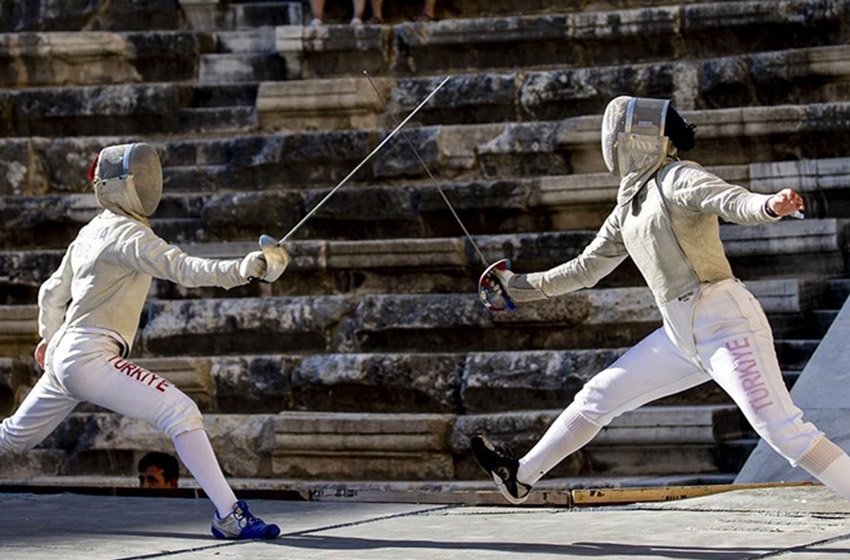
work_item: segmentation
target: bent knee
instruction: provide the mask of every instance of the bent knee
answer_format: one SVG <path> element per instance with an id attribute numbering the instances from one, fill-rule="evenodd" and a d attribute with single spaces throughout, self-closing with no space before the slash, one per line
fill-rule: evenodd
<path id="1" fill-rule="evenodd" d="M 157 417 L 156 426 L 170 438 L 172 438 L 182 433 L 199 429 L 203 429 L 203 417 L 196 403 L 189 397 L 181 394 L 182 397 L 165 411 Z"/>
<path id="2" fill-rule="evenodd" d="M 786 459 L 793 465 L 797 465 L 816 444 L 822 438 L 824 434 L 813 425 L 809 423 L 791 424 L 776 423 L 767 425 L 759 431 L 759 435 L 778 453 Z"/>
<path id="3" fill-rule="evenodd" d="M 5 454 L 9 454 L 22 453 L 31 450 L 38 442 L 32 440 L 32 439 L 7 428 L 6 424 L 0 424 L 0 455 Z"/>
<path id="4" fill-rule="evenodd" d="M 573 405 L 578 413 L 587 420 L 600 427 L 605 427 L 617 417 L 627 410 L 618 399 L 612 398 L 608 391 L 601 390 L 588 383 L 577 393 L 574 399 Z"/>

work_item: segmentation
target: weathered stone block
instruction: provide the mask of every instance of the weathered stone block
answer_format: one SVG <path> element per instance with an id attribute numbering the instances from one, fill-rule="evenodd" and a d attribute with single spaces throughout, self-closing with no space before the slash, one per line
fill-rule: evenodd
<path id="1" fill-rule="evenodd" d="M 275 449 L 273 453 L 273 471 L 275 475 L 293 478 L 323 478 L 338 479 L 421 480 L 454 478 L 453 463 L 447 448 L 448 436 L 455 415 L 387 414 L 286 413 L 279 416 L 275 423 Z"/>
<path id="2" fill-rule="evenodd" d="M 391 117 L 384 115 L 381 101 L 365 78 L 342 77 L 333 79 L 263 82 L 259 89 L 256 104 L 261 126 L 266 129 L 307 130 L 343 128 L 364 129 L 377 128 L 379 124 L 385 128 L 393 128 Z M 387 98 L 394 82 L 377 77 L 373 82 L 379 90 L 382 98 Z"/>
<path id="3" fill-rule="evenodd" d="M 583 449 L 570 455 L 549 474 L 553 476 L 572 476 L 583 474 L 633 475 L 637 473 L 652 474 L 670 474 L 678 472 L 716 472 L 719 468 L 717 450 L 724 440 L 742 436 L 741 414 L 734 405 L 711 407 L 645 407 L 626 413 L 607 426 Z M 458 458 L 458 478 L 475 474 L 470 464 L 469 438 L 476 433 L 485 433 L 495 441 L 509 444 L 518 456 L 525 454 L 539 439 L 562 410 L 537 410 L 486 414 L 475 414 L 458 417 L 451 436 L 452 449 Z"/>
<path id="4" fill-rule="evenodd" d="M 500 68 L 546 64 L 556 64 L 575 59 L 576 51 L 574 43 L 568 40 L 567 16 L 559 14 L 548 14 L 534 17 L 513 17 L 447 20 L 426 26 L 408 23 L 394 26 L 399 51 L 405 55 L 395 61 L 394 72 L 401 74 L 430 73 L 472 68 Z"/>
<path id="5" fill-rule="evenodd" d="M 540 351 L 475 353 L 467 355 L 461 390 L 462 403 L 467 414 L 475 414 L 508 410 L 548 409 L 566 406 L 588 380 L 611 363 L 622 354 L 622 350 L 605 349 L 599 350 L 538 352 Z"/>
<path id="6" fill-rule="evenodd" d="M 59 30 L 78 31 L 86 28 L 112 30 L 175 29 L 181 26 L 183 21 L 178 0 L 99 0 L 83 2 L 69 2 L 61 0 L 48 0 L 39 2 L 14 2 L 3 8 L 3 32 L 22 31 L 40 31 Z"/>
<path id="7" fill-rule="evenodd" d="M 363 71 L 376 76 L 384 74 L 391 63 L 392 51 L 390 45 L 393 40 L 391 27 L 386 26 L 321 26 L 301 28 L 301 45 L 293 37 L 294 33 L 285 31 L 287 40 L 278 31 L 278 52 L 285 58 L 293 55 L 300 55 L 303 61 L 302 68 L 303 76 L 311 78 L 334 75 L 362 76 Z"/>
<path id="8" fill-rule="evenodd" d="M 297 366 L 300 358 L 292 356 L 271 355 L 267 356 L 236 356 L 213 359 L 210 369 L 210 377 L 214 387 L 215 402 L 217 409 L 228 412 L 272 413 L 293 408 L 291 380 L 292 372 Z"/>
<path id="9" fill-rule="evenodd" d="M 30 356 L 38 342 L 37 327 L 37 307 L 33 305 L 14 305 L 10 306 L 2 305 L 0 309 L 0 347 L 4 356 Z"/>
<path id="10" fill-rule="evenodd" d="M 267 353 L 282 351 L 327 351 L 334 346 L 334 325 L 350 313 L 350 305 L 345 298 L 333 297 L 316 298 L 275 298 L 224 299 L 200 301 L 172 301 L 150 302 L 146 307 L 141 330 L 137 339 L 141 350 L 149 355 L 174 355 L 177 349 L 179 354 L 204 355 Z"/>
<path id="11" fill-rule="evenodd" d="M 295 408 L 301 410 L 343 412 L 348 411 L 367 412 L 439 412 L 458 413 L 460 376 L 463 365 L 463 355 L 428 354 L 323 354 L 304 358 L 292 374 L 292 380 Z"/>

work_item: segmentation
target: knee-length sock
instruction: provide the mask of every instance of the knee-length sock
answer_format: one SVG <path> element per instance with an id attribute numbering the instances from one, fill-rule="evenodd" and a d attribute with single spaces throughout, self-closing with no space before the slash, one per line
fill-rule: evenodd
<path id="1" fill-rule="evenodd" d="M 224 517 L 230 514 L 237 501 L 234 493 L 227 482 L 220 467 L 206 433 L 204 430 L 193 430 L 176 435 L 173 440 L 178 456 L 200 485 L 216 507 L 219 517 Z"/>
<path id="2" fill-rule="evenodd" d="M 815 477 L 828 487 L 846 499 L 850 501 L 850 457 L 840 448 L 827 438 L 823 436 L 797 464 Z"/>
<path id="3" fill-rule="evenodd" d="M 532 485 L 564 459 L 591 441 L 602 428 L 582 416 L 571 404 L 557 418 L 534 447 L 527 454 L 521 458 L 517 478 L 522 483 Z"/>

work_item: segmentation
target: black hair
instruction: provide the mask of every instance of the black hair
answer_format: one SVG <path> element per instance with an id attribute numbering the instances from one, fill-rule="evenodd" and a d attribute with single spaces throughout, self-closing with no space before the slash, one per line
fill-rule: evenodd
<path id="1" fill-rule="evenodd" d="M 138 464 L 138 471 L 142 472 L 151 466 L 159 466 L 163 471 L 163 477 L 166 481 L 177 480 L 179 475 L 179 465 L 177 459 L 173 456 L 167 453 L 159 452 L 150 452 L 141 458 Z"/>
<path id="2" fill-rule="evenodd" d="M 670 103 L 666 112 L 664 136 L 668 136 L 678 150 L 684 152 L 689 151 L 695 147 L 695 140 L 694 131 L 696 125 L 687 123 L 672 104 Z"/>

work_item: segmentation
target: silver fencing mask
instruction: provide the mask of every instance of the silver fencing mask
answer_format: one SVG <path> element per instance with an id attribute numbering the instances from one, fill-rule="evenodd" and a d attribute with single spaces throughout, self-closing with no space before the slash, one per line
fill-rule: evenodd
<path id="1" fill-rule="evenodd" d="M 91 178 L 94 182 L 97 201 L 102 207 L 112 210 L 118 209 L 133 216 L 146 218 L 155 211 L 161 199 L 162 187 L 162 170 L 160 161 L 155 149 L 145 142 L 105 147 L 98 155 Z"/>
<path id="2" fill-rule="evenodd" d="M 622 179 L 617 202 L 623 203 L 632 198 L 667 158 L 675 156 L 676 150 L 672 142 L 665 134 L 665 122 L 670 104 L 670 100 L 620 96 L 609 102 L 603 117 L 601 140 L 604 161 L 609 171 Z"/>

